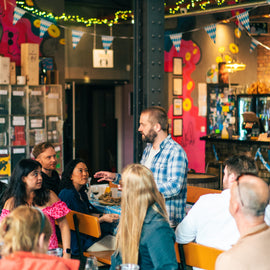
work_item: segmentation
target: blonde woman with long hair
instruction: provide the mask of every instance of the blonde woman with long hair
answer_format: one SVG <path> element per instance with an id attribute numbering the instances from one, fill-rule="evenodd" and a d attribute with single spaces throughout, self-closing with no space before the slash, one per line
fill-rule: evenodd
<path id="1" fill-rule="evenodd" d="M 141 270 L 162 269 L 178 269 L 174 247 L 175 239 L 174 231 L 170 227 L 166 210 L 164 199 L 158 190 L 152 173 L 149 169 L 142 165 L 138 164 L 130 164 L 124 170 L 122 176 L 122 184 L 123 186 L 121 208 L 121 215 L 117 237 L 117 247 L 115 252 L 112 257 L 112 262 L 111 269 L 115 269 L 117 265 L 130 263 L 139 265 Z"/>
<path id="2" fill-rule="evenodd" d="M 34 270 L 43 270 L 47 269 L 62 270 L 75 270 L 79 268 L 79 261 L 75 260 L 60 258 L 45 254 L 48 249 L 49 240 L 52 233 L 51 225 L 49 220 L 43 212 L 38 208 L 26 206 L 19 206 L 1 221 L 0 230 L 0 240 L 3 244 L 1 248 L 1 256 L 3 257 L 0 261 L 0 270 L 5 269 L 14 270 L 18 269 L 23 270 L 29 269 Z"/>

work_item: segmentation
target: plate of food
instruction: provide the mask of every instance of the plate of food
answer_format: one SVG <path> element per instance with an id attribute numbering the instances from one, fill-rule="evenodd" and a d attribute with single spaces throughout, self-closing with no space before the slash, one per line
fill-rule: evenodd
<path id="1" fill-rule="evenodd" d="M 99 199 L 99 203 L 105 205 L 120 205 L 121 199 L 120 197 L 112 197 L 112 195 L 110 191 L 109 193 L 105 193 L 100 196 Z"/>

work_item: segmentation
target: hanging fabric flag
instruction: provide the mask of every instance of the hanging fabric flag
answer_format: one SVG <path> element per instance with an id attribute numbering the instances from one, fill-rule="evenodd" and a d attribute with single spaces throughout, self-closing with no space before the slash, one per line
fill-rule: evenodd
<path id="1" fill-rule="evenodd" d="M 84 33 L 83 31 L 72 30 L 72 41 L 73 49 L 75 49 L 80 40 Z"/>
<path id="2" fill-rule="evenodd" d="M 256 39 L 252 38 L 251 40 L 250 49 L 250 53 L 252 53 L 258 44 L 259 43 Z"/>
<path id="3" fill-rule="evenodd" d="M 182 37 L 182 33 L 178 33 L 174 34 L 171 34 L 170 37 L 172 41 L 174 46 L 175 46 L 176 51 L 179 52 L 180 50 L 181 41 Z"/>
<path id="4" fill-rule="evenodd" d="M 249 17 L 249 13 L 247 12 L 248 11 L 244 12 L 236 16 L 239 21 L 241 24 L 242 25 L 249 31 L 250 31 Z"/>
<path id="5" fill-rule="evenodd" d="M 52 23 L 52 22 L 47 21 L 43 19 L 41 19 L 40 24 L 40 38 L 42 38 L 47 30 L 50 26 Z"/>
<path id="6" fill-rule="evenodd" d="M 20 8 L 16 7 L 15 7 L 14 11 L 13 24 L 14 26 L 20 18 L 26 13 L 26 11 Z"/>
<path id="7" fill-rule="evenodd" d="M 267 0 L 267 4 L 270 4 L 270 0 Z"/>
<path id="8" fill-rule="evenodd" d="M 208 34 L 214 43 L 216 43 L 216 24 L 212 24 L 210 25 L 209 25 L 203 28 L 205 29 L 205 30 Z"/>
<path id="9" fill-rule="evenodd" d="M 113 36 L 108 36 L 104 35 L 100 38 L 102 38 L 103 49 L 104 47 L 105 51 L 106 53 L 107 51 L 110 47 L 114 38 Z"/>

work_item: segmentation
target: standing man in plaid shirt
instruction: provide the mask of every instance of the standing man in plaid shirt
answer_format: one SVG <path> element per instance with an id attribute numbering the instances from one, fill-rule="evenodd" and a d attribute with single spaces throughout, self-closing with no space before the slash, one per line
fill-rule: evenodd
<path id="1" fill-rule="evenodd" d="M 185 206 L 186 202 L 188 161 L 186 154 L 182 147 L 171 138 L 171 135 L 168 135 L 168 120 L 166 111 L 162 107 L 154 106 L 142 111 L 140 118 L 140 125 L 138 130 L 142 135 L 142 140 L 147 143 L 140 163 L 147 167 L 152 171 L 159 190 L 164 196 L 167 210 L 172 228 L 179 224 L 185 215 Z M 95 178 L 102 178 L 98 181 L 112 181 L 118 183 L 122 175 L 109 172 L 101 171 L 94 175 Z"/>

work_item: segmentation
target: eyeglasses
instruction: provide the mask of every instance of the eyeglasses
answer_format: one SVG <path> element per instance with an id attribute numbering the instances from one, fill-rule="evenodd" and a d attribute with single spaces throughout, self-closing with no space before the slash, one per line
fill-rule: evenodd
<path id="1" fill-rule="evenodd" d="M 238 192 L 239 197 L 242 207 L 246 207 L 245 206 L 243 202 L 240 190 L 240 186 L 239 181 L 240 183 L 240 178 L 243 176 L 253 176 L 257 177 L 257 175 L 252 173 L 244 173 L 240 174 L 236 179 Z"/>

